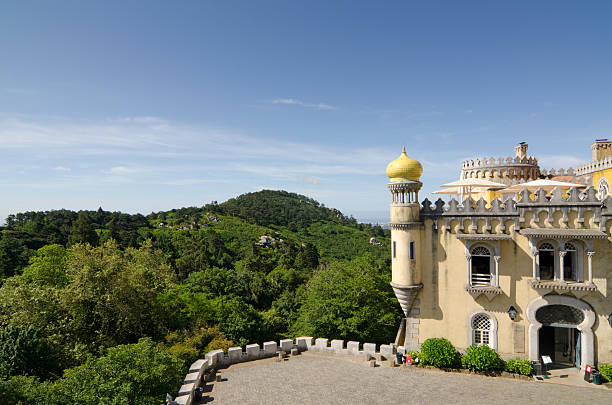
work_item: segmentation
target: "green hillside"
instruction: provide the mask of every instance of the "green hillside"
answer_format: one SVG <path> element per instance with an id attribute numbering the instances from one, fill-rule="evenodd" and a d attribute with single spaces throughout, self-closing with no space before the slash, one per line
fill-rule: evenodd
<path id="1" fill-rule="evenodd" d="M 0 234 L 0 335 L 6 344 L 0 344 L 0 398 L 17 398 L 25 403 L 41 404 L 80 403 L 74 398 L 97 398 L 104 394 L 94 379 L 107 378 L 112 387 L 113 372 L 128 367 L 141 367 L 143 363 L 126 365 L 123 353 L 142 352 L 169 375 L 181 376 L 188 364 L 209 350 L 302 335 L 390 343 L 402 314 L 390 288 L 389 233 L 380 228 L 364 225 L 307 197 L 282 191 L 263 191 L 240 196 L 223 203 L 164 211 L 145 216 L 103 211 L 67 211 L 28 212 L 10 216 Z M 67 388 L 78 374 L 83 392 L 76 393 Z M 175 381 L 166 379 L 155 388 L 162 396 Z M 112 370 L 106 377 L 92 374 L 103 363 Z M 156 403 L 153 397 L 139 397 L 140 403 Z M 33 367 L 30 356 L 39 356 Z M 70 377 L 61 375 L 70 368 Z"/>

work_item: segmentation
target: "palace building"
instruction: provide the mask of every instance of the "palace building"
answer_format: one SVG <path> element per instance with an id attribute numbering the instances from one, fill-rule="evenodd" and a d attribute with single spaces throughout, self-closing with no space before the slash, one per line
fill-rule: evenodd
<path id="1" fill-rule="evenodd" d="M 395 344 L 414 351 L 428 338 L 445 337 L 461 350 L 473 345 L 488 345 L 505 358 L 518 357 L 538 361 L 547 354 L 555 363 L 583 368 L 587 365 L 596 366 L 598 362 L 612 363 L 612 198 L 609 191 L 612 178 L 612 142 L 598 139 L 592 146 L 593 160 L 575 170 L 542 170 L 535 157 L 527 156 L 527 143 L 516 145 L 514 157 L 473 159 L 463 163 L 459 178 L 485 179 L 511 186 L 538 179 L 559 180 L 589 186 L 532 190 L 526 189 L 510 195 L 492 191 L 482 191 L 460 200 L 418 202 L 422 167 L 419 162 L 408 157 L 405 151 L 387 166 L 391 195 L 390 220 L 392 243 L 392 287 L 405 315 L 400 326 Z"/>

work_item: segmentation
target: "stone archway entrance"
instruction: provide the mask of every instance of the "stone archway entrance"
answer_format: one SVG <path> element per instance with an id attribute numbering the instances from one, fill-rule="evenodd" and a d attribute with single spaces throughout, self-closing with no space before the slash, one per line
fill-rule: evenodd
<path id="1" fill-rule="evenodd" d="M 586 364 L 594 364 L 594 338 L 592 328 L 595 321 L 595 314 L 589 304 L 573 297 L 557 295 L 549 295 L 533 300 L 529 305 L 526 312 L 527 317 L 530 322 L 529 331 L 529 360 L 538 361 L 542 355 L 549 355 L 554 362 L 567 365 L 573 364 L 583 369 Z"/>

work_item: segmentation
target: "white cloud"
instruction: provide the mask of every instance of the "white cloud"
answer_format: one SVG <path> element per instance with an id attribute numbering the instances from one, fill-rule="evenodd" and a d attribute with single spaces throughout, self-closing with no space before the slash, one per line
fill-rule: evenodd
<path id="1" fill-rule="evenodd" d="M 302 182 L 314 185 L 318 185 L 320 183 L 320 179 L 312 176 L 305 176 L 300 179 Z"/>
<path id="2" fill-rule="evenodd" d="M 109 174 L 118 175 L 128 175 L 132 174 L 141 173 L 147 171 L 146 169 L 139 167 L 114 166 L 116 167 L 112 167 L 107 171 Z"/>
<path id="3" fill-rule="evenodd" d="M 303 107 L 316 109 L 323 110 L 334 110 L 338 108 L 328 104 L 322 103 L 308 103 L 297 99 L 289 98 L 278 98 L 280 99 L 275 99 L 270 102 L 273 104 L 298 105 Z"/>
<path id="4" fill-rule="evenodd" d="M 58 166 L 53 169 L 56 171 L 66 172 L 71 171 L 71 169 L 66 167 L 60 166 Z"/>
<path id="5" fill-rule="evenodd" d="M 567 169 L 571 167 L 575 169 L 578 166 L 586 163 L 584 159 L 575 156 L 567 155 L 539 155 L 538 158 L 538 162 L 541 168 L 553 169 L 558 169 L 562 168 Z"/>

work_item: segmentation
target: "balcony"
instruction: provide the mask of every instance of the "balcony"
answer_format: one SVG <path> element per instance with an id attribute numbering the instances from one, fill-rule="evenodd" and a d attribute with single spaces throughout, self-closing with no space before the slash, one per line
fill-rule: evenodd
<path id="1" fill-rule="evenodd" d="M 559 280 L 532 280 L 531 285 L 535 290 L 539 290 L 542 294 L 547 294 L 554 291 L 560 294 L 570 292 L 578 298 L 580 298 L 591 292 L 597 291 L 597 286 L 591 282 L 582 282 Z"/>
<path id="2" fill-rule="evenodd" d="M 491 274 L 483 274 L 473 273 L 471 276 L 471 283 L 465 286 L 465 290 L 472 295 L 474 299 L 478 298 L 483 293 L 488 299 L 490 301 L 497 295 L 504 293 L 499 287 L 492 285 L 493 278 Z"/>
<path id="3" fill-rule="evenodd" d="M 492 280 L 491 274 L 479 274 L 473 273 L 471 277 L 471 285 L 475 287 L 487 286 L 491 286 L 491 278 Z"/>

